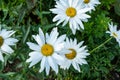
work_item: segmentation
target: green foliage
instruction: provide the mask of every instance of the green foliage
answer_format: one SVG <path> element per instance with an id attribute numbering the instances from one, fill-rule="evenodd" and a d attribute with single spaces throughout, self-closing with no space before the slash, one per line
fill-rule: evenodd
<path id="1" fill-rule="evenodd" d="M 74 70 L 72 67 L 68 70 L 63 70 L 59 69 L 59 73 L 57 74 L 51 70 L 49 76 L 45 76 L 47 75 L 43 72 L 41 73 L 38 72 L 40 67 L 39 68 L 39 63 L 31 68 L 27 67 L 30 65 L 26 63 L 26 59 L 28 59 L 28 54 L 30 50 L 26 44 L 26 42 L 30 41 L 34 42 L 32 35 L 38 33 L 38 28 L 41 27 L 45 33 L 50 31 L 56 24 L 52 22 L 53 17 L 54 17 L 48 9 L 53 8 L 55 1 L 56 0 L 44 0 L 46 1 L 40 0 L 0 0 L 0 23 L 2 24 L 2 28 L 11 29 L 16 31 L 15 35 L 14 35 L 19 41 L 15 47 L 12 48 L 16 51 L 13 54 L 9 55 L 4 55 L 5 61 L 3 64 L 0 60 L 0 80 L 106 80 L 115 79 L 113 78 L 117 76 L 114 76 L 110 73 L 115 71 L 118 75 L 118 72 L 120 75 L 120 48 L 114 39 L 113 39 L 109 42 L 98 49 L 92 53 L 91 54 L 87 59 L 88 63 L 88 65 L 82 65 L 81 67 L 81 71 L 80 73 Z M 88 46 L 89 52 L 101 44 L 109 38 L 109 37 L 110 36 L 105 33 L 108 28 L 108 23 L 113 20 L 116 24 L 120 25 L 120 23 L 117 18 L 120 16 L 120 11 L 119 0 L 116 0 L 119 2 L 117 3 L 116 4 L 115 0 L 100 0 L 101 4 L 96 7 L 96 10 L 88 14 L 92 16 L 91 17 L 88 21 L 89 22 L 84 22 L 85 30 L 83 31 L 77 31 L 76 35 L 75 36 L 71 34 L 71 31 L 67 25 L 63 28 L 62 29 L 60 25 L 58 26 L 60 34 L 66 33 L 68 37 L 77 38 L 78 42 L 84 40 L 86 45 Z"/>
<path id="2" fill-rule="evenodd" d="M 116 0 L 114 7 L 115 9 L 116 15 L 117 13 L 120 17 L 120 0 Z"/>

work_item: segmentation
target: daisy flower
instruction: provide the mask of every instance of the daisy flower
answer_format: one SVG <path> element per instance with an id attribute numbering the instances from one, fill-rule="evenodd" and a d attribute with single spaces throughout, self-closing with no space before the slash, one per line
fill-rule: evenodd
<path id="1" fill-rule="evenodd" d="M 45 69 L 47 75 L 49 74 L 50 68 L 51 67 L 56 73 L 57 75 L 58 71 L 58 66 L 61 62 L 61 61 L 65 60 L 58 54 L 59 52 L 60 51 L 61 51 L 64 46 L 64 40 L 66 36 L 67 35 L 63 35 L 59 37 L 58 38 L 59 32 L 58 34 L 57 28 L 55 28 L 51 31 L 50 36 L 47 32 L 45 36 L 43 32 L 39 27 L 39 34 L 35 36 L 34 34 L 33 37 L 37 43 L 37 44 L 35 43 L 27 42 L 28 45 L 31 50 L 33 50 L 33 51 L 29 53 L 30 58 L 26 60 L 28 61 L 26 62 L 31 62 L 29 67 L 31 67 L 39 62 L 41 62 L 40 64 L 40 68 L 39 72 L 41 72 Z"/>
<path id="2" fill-rule="evenodd" d="M 85 13 L 91 10 L 91 8 L 83 8 L 81 0 L 58 0 L 57 2 L 56 0 L 56 4 L 55 7 L 57 7 L 49 10 L 53 12 L 52 13 L 56 14 L 57 15 L 53 18 L 53 22 L 54 22 L 58 21 L 56 25 L 58 25 L 63 22 L 62 26 L 64 26 L 68 23 L 69 23 L 70 29 L 71 29 L 73 34 L 77 33 L 76 32 L 76 30 L 84 29 L 84 25 L 83 25 L 82 21 L 86 22 L 89 20 L 87 19 L 91 17 Z"/>
<path id="3" fill-rule="evenodd" d="M 16 32 L 14 31 L 10 30 L 12 31 L 7 31 L 6 29 L 2 29 L 2 31 L 0 28 L 0 60 L 4 62 L 3 56 L 2 55 L 3 53 L 8 54 L 10 54 L 14 52 L 12 48 L 9 46 L 14 45 L 15 45 L 16 42 L 18 42 L 18 40 L 14 38 L 11 38 L 11 36 Z"/>
<path id="4" fill-rule="evenodd" d="M 72 52 L 64 54 L 63 56 L 65 59 L 63 64 L 61 64 L 61 68 L 66 69 L 70 69 L 68 68 L 72 65 L 75 69 L 76 70 L 80 72 L 80 68 L 79 65 L 86 64 L 87 64 L 87 61 L 85 60 L 86 56 L 90 55 L 89 54 L 88 52 L 87 54 L 88 50 L 86 50 L 86 46 L 82 46 L 83 42 L 83 41 L 77 44 L 77 40 L 75 38 L 74 40 L 66 38 L 66 41 L 64 49 L 70 50 Z"/>
<path id="5" fill-rule="evenodd" d="M 100 4 L 99 0 L 83 0 L 83 5 L 87 8 L 91 8 L 91 10 L 95 10 L 95 7 L 99 4 Z"/>
<path id="6" fill-rule="evenodd" d="M 110 23 L 108 24 L 109 26 L 109 31 L 107 31 L 105 32 L 110 34 L 110 36 L 114 37 L 119 44 L 120 47 L 120 30 L 117 30 L 117 25 L 113 25 L 112 21 L 110 25 Z"/>

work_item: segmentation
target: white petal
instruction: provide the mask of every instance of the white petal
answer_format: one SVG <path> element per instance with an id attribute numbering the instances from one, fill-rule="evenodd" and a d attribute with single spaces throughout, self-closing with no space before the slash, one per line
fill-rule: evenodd
<path id="1" fill-rule="evenodd" d="M 48 33 L 47 32 L 45 36 L 46 38 L 46 42 L 48 42 L 50 37 Z"/>
<path id="2" fill-rule="evenodd" d="M 66 19 L 62 18 L 57 22 L 56 26 L 57 25 L 58 25 L 64 21 Z"/>
<path id="3" fill-rule="evenodd" d="M 84 19 L 82 20 L 92 17 L 86 14 L 81 14 L 81 19 Z"/>
<path id="4" fill-rule="evenodd" d="M 73 27 L 73 22 L 71 21 L 69 22 L 70 28 L 71 29 L 73 34 L 75 35 L 76 31 Z"/>
<path id="5" fill-rule="evenodd" d="M 42 58 L 42 57 L 39 52 L 32 52 L 29 54 L 31 57 L 25 61 L 27 62 L 31 62 L 29 67 L 31 67 L 39 62 Z"/>
<path id="6" fill-rule="evenodd" d="M 59 54 L 63 55 L 64 54 L 71 53 L 71 50 L 67 49 L 63 49 L 57 53 L 59 53 Z"/>
<path id="7" fill-rule="evenodd" d="M 91 10 L 91 8 L 86 8 L 84 9 L 80 9 L 82 10 L 78 11 L 78 14 L 83 13 L 85 13 Z"/>
<path id="8" fill-rule="evenodd" d="M 105 32 L 110 34 L 112 32 L 109 31 L 107 31 Z"/>
<path id="9" fill-rule="evenodd" d="M 46 61 L 46 74 L 49 75 L 50 67 L 48 61 Z"/>
<path id="10" fill-rule="evenodd" d="M 43 42 L 42 41 L 39 35 L 35 35 L 37 36 L 33 35 L 33 37 L 40 46 L 41 46 L 45 43 Z"/>
<path id="11" fill-rule="evenodd" d="M 68 22 L 70 18 L 71 17 L 66 17 L 65 21 L 63 22 L 62 26 L 65 26 Z"/>
<path id="12" fill-rule="evenodd" d="M 64 12 L 64 10 L 67 6 L 67 5 L 63 3 L 62 5 L 62 1 L 57 1 L 56 4 L 58 4 L 54 6 L 60 10 L 63 10 Z"/>
<path id="13" fill-rule="evenodd" d="M 11 31 L 13 30 L 9 31 L 5 30 L 7 29 L 3 29 L 0 34 L 4 39 L 8 38 L 9 37 L 15 33 L 15 31 Z"/>
<path id="14" fill-rule="evenodd" d="M 64 42 L 65 38 L 66 38 L 66 34 L 63 34 L 65 35 L 61 35 L 57 40 L 56 43 L 59 43 Z"/>
<path id="15" fill-rule="evenodd" d="M 47 43 L 51 44 L 55 44 L 53 43 L 55 42 L 57 38 L 59 33 L 58 34 L 57 28 L 58 27 L 54 28 L 53 29 L 50 34 L 50 37 Z"/>
<path id="16" fill-rule="evenodd" d="M 58 71 L 58 66 L 55 61 L 54 61 L 52 57 L 48 57 L 48 62 L 49 64 L 56 73 L 57 75 Z"/>
<path id="17" fill-rule="evenodd" d="M 63 57 L 55 53 L 51 56 L 58 61 L 63 61 L 64 60 Z"/>
<path id="18" fill-rule="evenodd" d="M 8 45 L 15 45 L 16 42 L 18 42 L 18 40 L 13 38 L 7 38 L 6 40 L 5 38 L 5 43 Z"/>
<path id="19" fill-rule="evenodd" d="M 40 46 L 37 45 L 37 44 L 29 42 L 27 42 L 27 46 L 28 45 L 30 49 L 37 51 L 40 51 Z"/>
<path id="20" fill-rule="evenodd" d="M 40 38 L 41 39 L 43 43 L 45 43 L 45 39 L 44 34 L 41 28 L 39 28 L 39 32 Z"/>
<path id="21" fill-rule="evenodd" d="M 68 0 L 69 6 L 73 6 L 72 5 L 73 0 Z"/>
<path id="22" fill-rule="evenodd" d="M 83 28 L 84 30 L 84 26 L 81 20 L 79 20 L 79 24 L 82 30 Z"/>
<path id="23" fill-rule="evenodd" d="M 78 64 L 74 62 L 72 64 L 74 68 L 80 72 L 80 68 Z"/>
<path id="24" fill-rule="evenodd" d="M 56 21 L 60 20 L 60 15 L 57 15 L 53 18 L 53 22 L 57 22 Z M 58 25 L 59 25 L 59 24 L 58 23 Z"/>
<path id="25" fill-rule="evenodd" d="M 79 6 L 78 2 L 79 4 L 79 0 L 75 0 L 74 2 L 73 0 L 73 7 L 77 7 L 78 4 Z"/>
<path id="26" fill-rule="evenodd" d="M 8 46 L 9 45 L 4 44 L 1 46 L 1 50 L 7 53 L 13 53 L 14 52 L 13 49 Z"/>
<path id="27" fill-rule="evenodd" d="M 85 41 L 82 41 L 78 43 L 78 47 L 81 47 L 84 42 Z"/>
<path id="28" fill-rule="evenodd" d="M 43 58 L 40 65 L 41 67 L 39 71 L 40 72 L 42 72 L 44 70 L 46 62 L 46 57 L 43 57 Z"/>
<path id="29" fill-rule="evenodd" d="M 86 46 L 83 46 L 76 51 L 81 52 L 85 50 Z"/>
<path id="30" fill-rule="evenodd" d="M 0 52 L 0 59 L 3 63 L 4 61 L 1 51 Z"/>
<path id="31" fill-rule="evenodd" d="M 60 51 L 64 46 L 64 41 L 66 37 L 66 35 L 63 35 L 59 37 L 53 45 L 54 45 L 55 52 L 56 51 Z"/>
<path id="32" fill-rule="evenodd" d="M 60 0 L 61 4 L 65 7 L 68 7 L 67 1 L 65 0 Z"/>
<path id="33" fill-rule="evenodd" d="M 65 60 L 63 64 L 59 66 L 64 69 L 69 69 L 69 68 L 71 65 L 71 61 L 67 60 Z"/>
<path id="34" fill-rule="evenodd" d="M 81 62 L 84 64 L 88 64 L 86 60 L 85 59 L 81 59 Z"/>

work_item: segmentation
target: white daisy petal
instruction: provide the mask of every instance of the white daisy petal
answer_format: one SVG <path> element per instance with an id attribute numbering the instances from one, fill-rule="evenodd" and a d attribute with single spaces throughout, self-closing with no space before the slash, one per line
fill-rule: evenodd
<path id="1" fill-rule="evenodd" d="M 15 45 L 16 42 L 18 42 L 18 40 L 14 38 L 8 38 L 4 40 L 7 45 Z"/>
<path id="2" fill-rule="evenodd" d="M 57 26 L 55 29 L 54 27 L 51 33 L 50 32 L 50 37 L 47 43 L 52 44 L 56 41 L 58 35 Z"/>
<path id="3" fill-rule="evenodd" d="M 47 60 L 46 63 L 46 74 L 49 75 L 50 67 L 48 64 L 49 64 Z"/>
<path id="4" fill-rule="evenodd" d="M 36 64 L 42 59 L 42 54 L 41 56 L 39 52 L 32 52 L 29 54 L 31 57 L 25 61 L 27 62 L 31 62 L 30 66 L 28 67 L 31 67 Z"/>
<path id="5" fill-rule="evenodd" d="M 3 44 L 1 47 L 2 51 L 6 52 L 7 53 L 13 53 L 14 52 L 13 49 L 8 46 L 9 45 Z"/>
<path id="6" fill-rule="evenodd" d="M 43 37 L 44 34 L 43 33 L 41 29 L 39 29 L 39 35 L 33 35 L 34 39 L 37 41 L 38 45 L 34 43 L 28 42 L 27 43 L 30 49 L 34 50 L 33 51 L 29 53 L 30 58 L 26 60 L 28 61 L 25 62 L 31 62 L 29 67 L 31 67 L 39 62 L 41 62 L 40 64 L 40 68 L 39 72 L 45 71 L 44 70 L 45 68 L 46 75 L 49 75 L 50 67 L 56 72 L 57 75 L 58 71 L 58 65 L 60 65 L 64 59 L 59 55 L 62 54 L 58 52 L 61 51 L 64 47 L 63 48 L 64 44 L 64 40 L 66 37 L 66 35 L 62 35 L 59 37 L 58 38 L 59 32 L 58 34 L 57 28 L 53 28 L 53 29 L 50 34 L 46 33 L 47 34 Z"/>
<path id="7" fill-rule="evenodd" d="M 40 68 L 39 72 L 42 72 L 44 70 L 46 62 L 46 57 L 43 57 L 41 61 L 41 65 L 40 63 L 41 68 Z"/>
<path id="8" fill-rule="evenodd" d="M 1 51 L 0 52 L 0 59 L 3 63 L 4 61 Z"/>
<path id="9" fill-rule="evenodd" d="M 73 2 L 73 7 L 77 7 L 79 3 L 79 0 L 77 0 Z"/>
<path id="10" fill-rule="evenodd" d="M 79 64 L 82 65 L 83 64 L 87 64 L 87 61 L 84 59 L 90 54 L 86 52 L 88 52 L 88 50 L 86 50 L 86 46 L 82 46 L 83 42 L 84 41 L 82 41 L 77 44 L 77 39 L 74 39 L 74 40 L 66 38 L 65 47 L 64 49 L 70 50 L 71 52 L 63 54 L 63 56 L 65 59 L 63 63 L 63 64 L 60 65 L 61 68 L 65 69 L 69 69 L 70 65 L 72 64 L 74 68 L 80 72 L 80 69 Z"/>
<path id="11" fill-rule="evenodd" d="M 80 72 L 80 69 L 78 64 L 74 62 L 72 64 L 74 68 Z"/>
<path id="12" fill-rule="evenodd" d="M 59 53 L 65 54 L 70 53 L 71 53 L 71 50 L 67 49 L 62 49 Z M 68 48 L 69 48 L 69 47 L 68 46 Z"/>
<path id="13" fill-rule="evenodd" d="M 48 57 L 48 62 L 49 64 L 56 73 L 57 75 L 58 71 L 58 67 L 54 60 L 50 57 Z"/>
<path id="14" fill-rule="evenodd" d="M 39 45 L 40 46 L 41 46 L 45 43 L 44 42 L 43 43 L 39 35 L 35 35 L 37 36 L 33 35 L 33 37 Z"/>
<path id="15" fill-rule="evenodd" d="M 40 51 L 40 46 L 37 45 L 37 44 L 29 42 L 27 42 L 27 46 L 28 45 L 30 49 L 37 51 Z"/>
<path id="16" fill-rule="evenodd" d="M 59 61 L 63 61 L 64 60 L 62 56 L 61 58 L 61 56 L 57 54 L 53 54 L 54 59 L 58 60 Z"/>
<path id="17" fill-rule="evenodd" d="M 56 15 L 53 19 L 53 22 L 58 21 L 60 19 L 60 15 Z"/>
<path id="18" fill-rule="evenodd" d="M 72 4 L 72 0 L 69 0 L 68 3 L 70 7 Z"/>
<path id="19" fill-rule="evenodd" d="M 3 29 L 0 34 L 4 39 L 5 39 L 9 37 L 15 33 L 15 31 L 8 31 L 5 29 Z"/>
<path id="20" fill-rule="evenodd" d="M 14 50 L 9 46 L 14 45 L 15 45 L 16 42 L 18 42 L 18 40 L 14 38 L 11 38 L 11 36 L 16 32 L 14 31 L 10 30 L 12 31 L 8 31 L 5 29 L 0 29 L 0 60 L 3 61 L 4 61 L 2 54 L 2 53 L 9 54 L 14 52 Z"/>
<path id="21" fill-rule="evenodd" d="M 42 32 L 41 28 L 39 28 L 39 32 L 40 38 L 41 39 L 43 43 L 45 43 L 45 39 L 43 31 Z"/>
<path id="22" fill-rule="evenodd" d="M 109 35 L 115 38 L 119 45 L 120 45 L 120 30 L 117 30 L 117 25 L 113 25 L 112 21 L 111 23 L 108 23 L 109 29 L 110 30 L 105 32 L 111 34 Z"/>
<path id="23" fill-rule="evenodd" d="M 91 11 L 91 10 L 95 10 L 95 7 L 99 4 L 100 4 L 99 0 L 88 0 L 90 1 L 85 0 L 87 1 L 83 0 L 82 4 L 83 2 L 83 6 L 85 6 L 85 8 L 91 8 L 90 13 Z"/>
<path id="24" fill-rule="evenodd" d="M 49 10 L 52 11 L 53 14 L 55 14 L 57 15 L 53 18 L 53 22 L 56 22 L 57 20 L 57 24 L 55 25 L 58 25 L 63 22 L 62 26 L 64 26 L 68 23 L 69 23 L 70 29 L 71 29 L 73 34 L 75 35 L 76 31 L 77 30 L 84 29 L 84 25 L 83 25 L 82 21 L 85 22 L 89 21 L 87 19 L 91 17 L 85 13 L 91 10 L 91 6 L 90 8 L 86 8 L 82 5 L 82 1 L 80 0 L 59 0 L 57 1 L 56 2 L 55 8 Z M 71 13 L 72 10 L 72 15 Z"/>
<path id="25" fill-rule="evenodd" d="M 62 25 L 63 26 L 65 26 L 69 21 L 70 17 L 67 17 L 64 21 Z"/>
<path id="26" fill-rule="evenodd" d="M 68 7 L 68 3 L 67 5 L 65 0 L 62 0 L 60 1 L 61 3 L 64 7 Z"/>

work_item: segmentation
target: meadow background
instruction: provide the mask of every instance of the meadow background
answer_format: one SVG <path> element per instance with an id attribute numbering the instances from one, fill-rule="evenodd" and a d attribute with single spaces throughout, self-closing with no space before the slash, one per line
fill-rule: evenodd
<path id="1" fill-rule="evenodd" d="M 45 34 L 46 32 L 50 32 L 52 28 L 56 26 L 56 23 L 53 23 L 52 20 L 55 15 L 51 13 L 49 9 L 54 8 L 55 2 L 55 0 L 0 0 L 0 21 L 1 27 L 9 30 L 13 30 L 17 32 L 13 36 L 19 40 L 19 42 L 15 45 L 17 46 L 11 47 L 15 50 L 13 54 L 9 55 L 3 55 L 5 60 L 5 62 L 0 62 L 0 80 L 120 80 L 120 47 L 117 42 L 113 39 L 90 54 L 87 58 L 88 65 L 83 65 L 79 67 L 81 67 L 81 71 L 80 73 L 72 68 L 72 66 L 69 70 L 65 70 L 59 69 L 59 73 L 57 74 L 51 70 L 49 75 L 47 77 L 45 73 L 46 72 L 39 73 L 39 64 L 36 65 L 31 68 L 28 67 L 30 63 L 26 63 L 26 59 L 30 58 L 29 57 L 28 53 L 31 51 L 26 43 L 27 42 L 29 41 L 34 42 L 33 38 L 32 37 L 33 34 L 38 34 L 38 29 L 40 26 L 43 30 Z M 85 30 L 81 31 L 77 31 L 76 35 L 73 35 L 70 29 L 67 25 L 62 28 L 61 25 L 57 26 L 60 29 L 58 30 L 60 34 L 66 34 L 68 37 L 77 38 L 78 42 L 79 42 L 83 40 L 86 42 L 83 44 L 87 45 L 88 50 L 91 51 L 98 46 L 104 42 L 109 38 L 110 38 L 109 34 L 104 33 L 108 30 L 108 23 L 112 21 L 112 22 L 118 26 L 118 29 L 120 29 L 120 0 L 98 0 L 102 3 L 101 4 L 97 6 L 95 11 L 92 11 L 92 13 L 87 13 L 92 17 L 87 21 L 89 22 L 84 22 Z"/>

